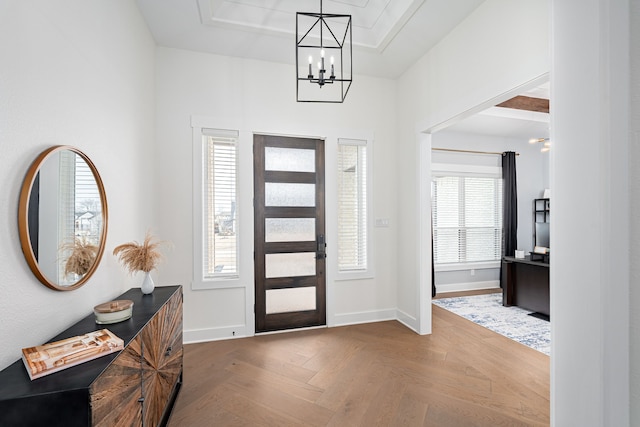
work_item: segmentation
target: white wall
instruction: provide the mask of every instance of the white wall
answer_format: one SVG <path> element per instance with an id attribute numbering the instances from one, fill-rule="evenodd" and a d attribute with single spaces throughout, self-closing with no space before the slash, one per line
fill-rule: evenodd
<path id="1" fill-rule="evenodd" d="M 19 359 L 21 348 L 43 343 L 83 317 L 92 313 L 93 307 L 118 295 L 135 283 L 135 278 L 128 278 L 110 253 L 115 245 L 144 236 L 145 227 L 153 224 L 153 160 L 154 44 L 134 3 L 127 0 L 61 0 L 54 2 L 43 0 L 5 0 L 0 3 L 0 170 L 0 275 L 0 369 Z M 38 282 L 27 266 L 21 251 L 17 226 L 17 208 L 19 193 L 26 170 L 39 153 L 51 145 L 71 144 L 86 153 L 95 163 L 105 184 L 109 210 L 109 227 L 105 255 L 94 277 L 81 289 L 70 292 L 55 292 Z"/>
<path id="2" fill-rule="evenodd" d="M 548 172 L 549 154 L 540 152 L 540 145 L 529 144 L 527 139 L 517 139 L 457 132 L 445 129 L 432 135 L 432 146 L 439 148 L 470 150 L 493 152 L 515 151 L 520 155 L 516 157 L 518 201 L 518 249 L 528 252 L 533 250 L 533 199 L 542 197 L 545 187 L 549 181 Z M 500 268 L 483 270 L 474 269 L 473 276 L 469 269 L 458 271 L 436 271 L 436 283 L 439 291 L 473 289 L 490 285 L 499 286 Z M 495 155 L 451 153 L 443 152 L 433 152 L 432 157 L 432 162 L 461 163 L 473 165 L 501 167 L 501 156 Z"/>
<path id="3" fill-rule="evenodd" d="M 253 289 L 252 134 L 258 132 L 327 137 L 326 148 L 327 174 L 326 178 L 328 265 L 327 300 L 327 323 L 331 325 L 391 318 L 395 318 L 397 273 L 395 253 L 397 227 L 397 180 L 395 165 L 397 138 L 395 134 L 395 83 L 390 80 L 356 77 L 344 104 L 308 104 L 295 102 L 295 83 L 290 66 L 165 48 L 157 48 L 157 106 L 158 182 L 161 193 L 158 205 L 162 238 L 174 242 L 171 261 L 161 272 L 163 282 L 176 282 L 185 285 L 185 340 L 190 341 L 225 338 L 252 334 L 254 329 L 253 312 Z M 192 291 L 192 136 L 191 119 L 194 115 L 216 127 L 240 130 L 239 207 L 241 239 L 244 244 L 241 248 L 240 288 Z M 374 217 L 390 219 L 390 228 L 374 228 L 375 253 L 374 257 L 375 279 L 334 282 L 335 272 L 330 269 L 336 253 L 335 166 L 336 136 L 374 135 L 373 172 Z"/>
<path id="4" fill-rule="evenodd" d="M 638 193 L 637 182 L 629 191 L 628 162 L 637 163 L 637 146 L 630 150 L 629 139 L 629 2 L 625 0 L 569 0 L 553 2 L 553 67 L 551 73 L 552 124 L 551 179 L 553 202 L 552 240 L 554 261 L 551 265 L 551 312 L 552 340 L 551 363 L 551 417 L 553 426 L 630 426 L 629 389 L 638 390 L 638 377 L 629 380 L 630 362 L 634 373 L 638 368 L 638 359 L 629 360 L 629 248 L 638 249 L 638 233 L 629 235 L 629 203 L 637 207 Z M 630 302 L 637 317 L 637 298 Z M 637 406 L 634 410 L 634 425 L 638 425 Z M 636 49 L 632 53 L 636 66 L 639 53 Z M 638 25 L 637 8 L 633 23 Z M 633 89 L 638 90 L 636 74 Z M 637 261 L 637 250 L 630 255 Z M 637 97 L 633 107 L 638 113 Z M 637 117 L 633 120 L 637 130 Z"/>
<path id="5" fill-rule="evenodd" d="M 430 331 L 430 279 L 426 273 L 430 264 L 429 256 L 419 260 L 419 241 L 416 230 L 424 232 L 419 214 L 428 219 L 429 211 L 420 211 L 420 190 L 417 186 L 420 174 L 430 175 L 430 171 L 419 171 L 420 157 L 429 155 L 421 150 L 419 139 L 428 145 L 429 137 L 417 136 L 417 131 L 422 131 L 462 114 L 472 114 L 475 107 L 510 91 L 547 73 L 549 69 L 549 41 L 546 29 L 549 21 L 549 5 L 547 1 L 531 0 L 514 2 L 507 0 L 487 0 L 443 40 L 398 80 L 398 106 L 399 152 L 398 157 L 399 179 L 404 183 L 399 202 L 401 207 L 399 238 L 402 243 L 398 248 L 398 270 L 400 274 L 398 282 L 398 309 L 408 319 L 413 319 L 416 330 L 422 321 L 421 333 Z M 422 160 L 428 166 L 430 159 L 426 157 Z M 429 234 L 423 234 L 422 238 L 427 239 Z"/>
<path id="6" fill-rule="evenodd" d="M 630 125 L 630 148 L 628 157 L 630 172 L 629 180 L 630 184 L 630 259 L 630 330 L 630 389 L 631 425 L 640 425 L 640 270 L 640 163 L 636 160 L 640 158 L 640 0 L 631 0 L 630 38 L 631 42 L 631 75 L 630 92 L 631 96 Z"/>

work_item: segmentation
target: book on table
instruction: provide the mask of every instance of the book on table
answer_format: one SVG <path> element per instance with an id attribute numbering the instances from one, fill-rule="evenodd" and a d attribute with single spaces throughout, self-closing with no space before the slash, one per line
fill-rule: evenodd
<path id="1" fill-rule="evenodd" d="M 66 339 L 37 346 L 22 348 L 22 359 L 29 375 L 31 380 L 98 358 L 122 350 L 125 342 L 107 329 L 102 329 Z"/>

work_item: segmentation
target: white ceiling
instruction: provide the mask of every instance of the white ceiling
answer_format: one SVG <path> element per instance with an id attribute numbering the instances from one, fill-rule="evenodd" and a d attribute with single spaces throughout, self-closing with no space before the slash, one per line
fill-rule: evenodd
<path id="1" fill-rule="evenodd" d="M 295 34 L 296 12 L 320 12 L 320 0 L 135 0 L 158 45 L 230 56 L 293 64 L 295 60 Z M 392 78 L 397 78 L 479 6 L 485 0 L 324 0 L 322 12 L 352 15 L 353 23 L 353 74 Z"/>
<path id="2" fill-rule="evenodd" d="M 532 138 L 549 138 L 549 113 L 544 113 L 534 112 L 497 107 L 493 107 L 457 123 L 445 129 L 447 131 L 476 134 L 481 135 L 505 137 L 515 139 L 519 139 L 525 142 Z"/>
<path id="3" fill-rule="evenodd" d="M 524 142 L 532 138 L 549 138 L 550 134 L 549 125 L 550 114 L 545 113 L 498 107 L 489 108 L 446 128 L 447 131 L 470 133 L 489 136 L 496 136 L 520 139 Z M 520 95 L 537 98 L 550 99 L 550 84 L 548 82 L 525 92 Z"/>
<path id="4" fill-rule="evenodd" d="M 135 0 L 157 44 L 163 46 L 223 55 L 291 64 L 295 63 L 295 34 L 296 12 L 320 12 L 320 0 Z M 485 0 L 324 0 L 322 12 L 353 15 L 353 74 L 396 79 L 450 32 Z M 495 107 L 454 125 L 447 130 L 519 138 L 548 137 L 548 114 L 524 112 Z M 531 91 L 528 96 L 548 98 L 548 85 Z"/>

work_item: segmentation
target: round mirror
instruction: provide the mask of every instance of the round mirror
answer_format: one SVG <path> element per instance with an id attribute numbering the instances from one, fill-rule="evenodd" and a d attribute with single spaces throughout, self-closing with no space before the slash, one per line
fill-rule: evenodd
<path id="1" fill-rule="evenodd" d="M 88 280 L 97 268 L 103 253 L 106 241 L 107 223 L 107 201 L 102 181 L 96 167 L 86 155 L 74 147 L 66 146 L 56 146 L 43 151 L 30 167 L 25 178 L 20 195 L 18 216 L 19 230 L 22 249 L 28 264 L 37 278 L 48 287 L 57 290 L 70 290 L 78 288 Z"/>

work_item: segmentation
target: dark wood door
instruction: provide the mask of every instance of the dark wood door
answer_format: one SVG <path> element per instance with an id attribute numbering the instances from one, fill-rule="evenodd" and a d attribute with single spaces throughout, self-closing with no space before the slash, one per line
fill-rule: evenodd
<path id="1" fill-rule="evenodd" d="M 325 246 L 324 140 L 261 135 L 254 135 L 254 205 L 255 237 L 254 255 L 255 273 L 255 304 L 256 332 L 262 332 L 322 325 L 326 324 L 325 285 L 326 278 L 325 267 L 326 262 Z"/>

